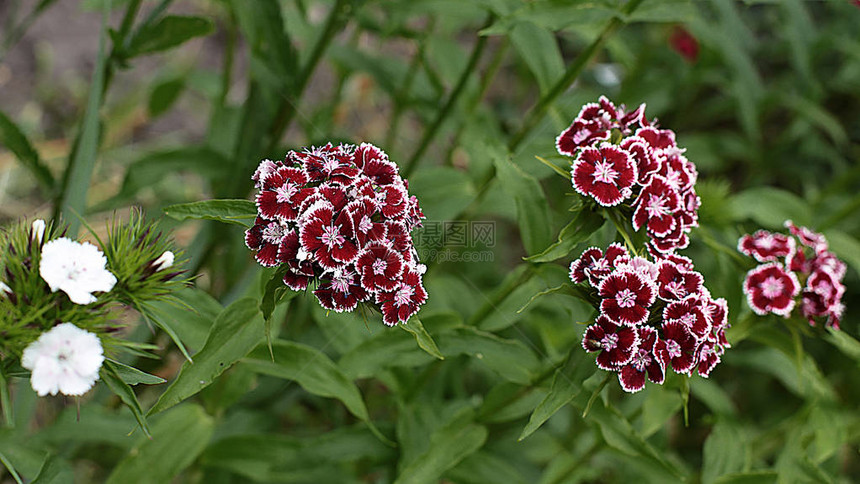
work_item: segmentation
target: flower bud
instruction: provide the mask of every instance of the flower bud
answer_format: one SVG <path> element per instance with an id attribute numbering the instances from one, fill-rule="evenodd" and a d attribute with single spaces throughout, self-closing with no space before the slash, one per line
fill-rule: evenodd
<path id="1" fill-rule="evenodd" d="M 33 221 L 31 228 L 31 240 L 35 241 L 36 243 L 41 245 L 46 227 L 45 221 L 41 219 L 38 219 Z"/>
<path id="2" fill-rule="evenodd" d="M 165 251 L 159 258 L 155 260 L 152 264 L 156 272 L 166 269 L 172 266 L 175 260 L 175 255 L 170 251 Z"/>

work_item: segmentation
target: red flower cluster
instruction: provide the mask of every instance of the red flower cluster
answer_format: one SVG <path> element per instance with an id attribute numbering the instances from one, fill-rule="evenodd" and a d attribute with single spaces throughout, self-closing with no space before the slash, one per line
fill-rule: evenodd
<path id="1" fill-rule="evenodd" d="M 421 280 L 426 268 L 419 262 L 410 233 L 424 217 L 419 207 L 417 198 L 408 194 L 408 183 L 399 176 L 397 167 L 382 150 L 365 142 L 359 146 L 330 144 L 300 152 L 290 151 L 284 161 L 263 160 L 253 177 L 259 191 L 256 197 L 258 216 L 254 226 L 246 231 L 246 245 L 256 252 L 256 259 L 263 267 L 285 265 L 287 270 L 282 281 L 292 289 L 299 291 L 314 285 L 314 293 L 324 308 L 340 312 L 354 310 L 359 303 L 374 302 L 382 312 L 385 324 L 394 326 L 416 313 L 428 297 Z"/>
<path id="2" fill-rule="evenodd" d="M 699 225 L 697 211 L 701 203 L 694 188 L 698 174 L 695 166 L 683 156 L 684 150 L 676 145 L 674 131 L 657 128 L 656 120 L 648 121 L 644 116 L 645 104 L 628 114 L 623 106 L 617 107 L 603 95 L 597 103 L 590 103 L 584 106 L 571 125 L 556 138 L 556 146 L 559 153 L 573 157 L 572 182 L 576 192 L 593 199 L 605 208 L 617 206 L 632 198 L 632 224 L 637 231 L 644 227 L 651 239 L 651 249 L 666 255 L 687 247 L 689 230 Z"/>
<path id="3" fill-rule="evenodd" d="M 813 325 L 820 319 L 825 321 L 826 325 L 837 329 L 845 308 L 841 300 L 845 290 L 842 280 L 846 271 L 846 265 L 828 250 L 828 244 L 824 236 L 804 227 L 795 225 L 790 220 L 785 223 L 791 235 L 760 230 L 752 234 L 745 235 L 739 239 L 737 250 L 763 263 L 747 273 L 743 287 L 749 304 L 755 313 L 763 316 L 769 312 L 788 318 L 799 300 L 801 314 Z"/>
<path id="4" fill-rule="evenodd" d="M 586 283 L 598 291 L 600 313 L 594 324 L 586 329 L 581 343 L 587 352 L 597 352 L 597 366 L 602 369 L 617 372 L 621 386 L 627 392 L 637 392 L 644 387 L 646 378 L 657 384 L 663 384 L 667 367 L 680 374 L 691 375 L 694 369 L 703 377 L 708 377 L 729 345 L 725 337 L 725 330 L 728 326 L 728 309 L 725 299 L 712 299 L 709 292 L 703 285 L 703 276 L 694 270 L 690 260 L 680 255 L 654 262 L 642 257 L 631 257 L 627 249 L 618 244 L 612 244 L 604 251 L 594 247 L 588 249 L 570 266 L 570 277 L 576 284 Z"/>

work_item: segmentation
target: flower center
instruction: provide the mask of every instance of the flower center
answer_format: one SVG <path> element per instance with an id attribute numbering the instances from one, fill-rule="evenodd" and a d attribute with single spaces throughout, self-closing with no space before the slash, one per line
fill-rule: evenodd
<path id="1" fill-rule="evenodd" d="M 765 250 L 773 248 L 775 244 L 775 238 L 771 235 L 765 235 L 756 241 L 755 244 L 758 247 Z"/>
<path id="2" fill-rule="evenodd" d="M 339 227 L 335 226 L 323 226 L 323 232 L 320 238 L 321 241 L 330 248 L 335 246 L 339 246 L 343 244 L 345 240 L 343 236 L 339 234 Z"/>
<path id="3" fill-rule="evenodd" d="M 364 215 L 359 224 L 359 229 L 362 233 L 366 233 L 370 231 L 372 227 L 372 222 L 369 216 L 365 215 Z"/>
<path id="4" fill-rule="evenodd" d="M 372 270 L 374 275 L 383 275 L 387 267 L 387 261 L 380 259 L 376 259 L 372 264 Z"/>
<path id="5" fill-rule="evenodd" d="M 276 195 L 276 199 L 278 203 L 286 203 L 290 202 L 292 197 L 297 191 L 296 186 L 292 183 L 289 182 L 279 187 L 275 191 Z"/>
<path id="6" fill-rule="evenodd" d="M 659 195 L 650 194 L 645 209 L 650 219 L 651 218 L 661 217 L 670 214 L 665 198 L 662 195 L 658 196 Z"/>
<path id="7" fill-rule="evenodd" d="M 284 236 L 284 231 L 280 224 L 274 222 L 269 224 L 263 229 L 262 233 L 262 237 L 264 241 L 270 244 L 280 244 Z"/>
<path id="8" fill-rule="evenodd" d="M 618 338 L 617 334 L 606 334 L 603 338 L 599 343 L 602 349 L 606 351 L 610 351 L 616 348 L 618 342 Z"/>
<path id="9" fill-rule="evenodd" d="M 323 170 L 329 173 L 333 172 L 333 171 L 339 167 L 339 163 L 335 158 L 331 157 L 323 156 Z"/>
<path id="10" fill-rule="evenodd" d="M 414 288 L 409 285 L 405 284 L 394 294 L 394 303 L 399 306 L 405 305 L 409 303 L 414 293 Z"/>
<path id="11" fill-rule="evenodd" d="M 631 362 L 634 367 L 637 371 L 641 372 L 645 371 L 646 367 L 652 363 L 652 358 L 650 352 L 643 349 L 639 349 L 638 354 L 634 356 Z"/>
<path id="12" fill-rule="evenodd" d="M 619 177 L 619 173 L 612 168 L 612 163 L 606 160 L 597 162 L 593 176 L 594 181 L 610 184 L 614 183 L 615 179 Z"/>
<path id="13" fill-rule="evenodd" d="M 683 298 L 688 293 L 682 281 L 673 280 L 666 284 L 665 288 L 669 292 L 675 296 L 679 298 Z"/>
<path id="14" fill-rule="evenodd" d="M 341 293 L 345 294 L 349 292 L 349 277 L 346 275 L 341 275 L 343 276 L 333 278 L 331 283 L 331 287 L 335 290 Z"/>
<path id="15" fill-rule="evenodd" d="M 691 313 L 686 313 L 679 318 L 679 321 L 686 326 L 691 326 L 695 323 L 696 319 L 696 317 Z"/>
<path id="16" fill-rule="evenodd" d="M 636 298 L 636 294 L 629 289 L 623 289 L 617 293 L 616 298 L 617 303 L 619 307 L 624 308 L 628 308 L 634 306 Z"/>
<path id="17" fill-rule="evenodd" d="M 766 298 L 772 299 L 777 297 L 781 295 L 783 291 L 784 287 L 784 283 L 780 280 L 772 276 L 770 276 L 763 282 L 761 286 L 763 294 Z"/>
<path id="18" fill-rule="evenodd" d="M 681 356 L 681 348 L 680 344 L 673 340 L 666 340 L 666 348 L 667 352 L 671 358 L 676 358 Z"/>

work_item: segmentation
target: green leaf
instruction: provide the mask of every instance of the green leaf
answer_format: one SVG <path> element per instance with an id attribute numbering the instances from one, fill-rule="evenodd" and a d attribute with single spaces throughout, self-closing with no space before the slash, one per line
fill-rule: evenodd
<path id="1" fill-rule="evenodd" d="M 117 466 L 107 480 L 108 484 L 146 483 L 159 484 L 170 482 L 181 472 L 190 466 L 203 451 L 210 440 L 214 429 L 214 421 L 197 405 L 183 405 L 172 410 L 157 421 L 153 426 L 151 439 L 140 439 L 138 443 Z"/>
<path id="2" fill-rule="evenodd" d="M 148 110 L 151 118 L 155 118 L 168 111 L 179 97 L 185 87 L 185 77 L 179 77 L 166 80 L 156 85 L 151 92 L 148 104 Z"/>
<path id="3" fill-rule="evenodd" d="M 416 344 L 416 339 L 405 331 L 389 331 L 387 327 L 379 330 L 377 334 L 350 350 L 339 359 L 338 365 L 348 377 L 352 379 L 374 377 L 383 369 L 391 367 L 416 367 L 426 365 L 436 359 Z"/>
<path id="4" fill-rule="evenodd" d="M 278 339 L 272 344 L 272 356 L 266 347 L 257 347 L 243 362 L 255 372 L 294 381 L 307 391 L 315 395 L 340 400 L 354 416 L 367 423 L 370 429 L 384 442 L 389 442 L 373 425 L 361 395 L 357 387 L 328 356 L 312 347 L 298 343 Z"/>
<path id="5" fill-rule="evenodd" d="M 837 330 L 832 328 L 827 329 L 828 334 L 824 338 L 847 356 L 853 359 L 860 365 L 860 343 L 855 339 L 841 330 Z"/>
<path id="6" fill-rule="evenodd" d="M 145 414 L 143 412 L 140 404 L 133 390 L 119 375 L 114 369 L 112 365 L 108 363 L 103 365 L 99 373 L 101 380 L 105 382 L 112 392 L 118 396 L 121 400 L 131 411 L 145 435 L 150 436 L 151 434 L 148 427 Z"/>
<path id="7" fill-rule="evenodd" d="M 74 481 L 74 471 L 71 465 L 66 461 L 58 456 L 48 456 L 38 474 L 31 484 L 62 484 Z"/>
<path id="8" fill-rule="evenodd" d="M 196 219 L 212 220 L 239 225 L 246 227 L 251 227 L 257 214 L 256 206 L 252 201 L 238 199 L 234 200 L 228 199 L 226 200 L 211 200 L 174 205 L 164 208 L 164 213 L 168 216 L 177 220 Z"/>
<path id="9" fill-rule="evenodd" d="M 481 484 L 490 483 L 525 484 L 529 481 L 524 478 L 516 465 L 505 456 L 485 450 L 480 450 L 467 457 L 455 467 L 446 473 L 446 477 L 459 484 Z"/>
<path id="10" fill-rule="evenodd" d="M 4 146 L 14 154 L 25 168 L 29 170 L 35 178 L 46 189 L 51 191 L 54 187 L 55 181 L 51 173 L 48 169 L 42 162 L 38 154 L 26 137 L 12 120 L 7 117 L 1 110 L 0 113 L 0 145 Z"/>
<path id="11" fill-rule="evenodd" d="M 684 473 L 674 464 L 667 460 L 637 433 L 627 419 L 615 408 L 605 406 L 602 400 L 598 399 L 593 406 L 588 414 L 589 418 L 597 424 L 604 439 L 609 446 L 627 455 L 641 459 L 663 473 L 667 474 L 666 479 L 684 481 Z M 586 394 L 580 394 L 577 400 L 583 398 Z M 580 401 L 578 406 L 583 406 Z"/>
<path id="12" fill-rule="evenodd" d="M 486 441 L 488 434 L 486 427 L 471 422 L 471 411 L 434 432 L 431 437 L 428 449 L 406 466 L 395 481 L 395 484 L 409 484 L 436 483 L 444 472 L 456 465 L 466 457 L 472 454 L 482 447 Z"/>
<path id="13" fill-rule="evenodd" d="M 535 255 L 524 259 L 531 262 L 550 262 L 569 255 L 576 246 L 586 240 L 595 232 L 603 226 L 605 220 L 599 213 L 584 209 L 579 211 L 576 217 L 566 226 L 560 232 L 557 241 L 543 251 Z"/>
<path id="14" fill-rule="evenodd" d="M 499 153 L 497 149 L 490 152 L 495 154 L 494 161 L 497 172 L 497 177 L 504 191 L 515 200 L 517 211 L 517 218 L 524 246 L 528 254 L 535 254 L 548 245 L 551 239 L 551 223 L 549 209 L 540 183 L 532 176 L 513 163 L 507 154 Z"/>
<path id="15" fill-rule="evenodd" d="M 467 174 L 459 170 L 449 167 L 433 167 L 418 169 L 409 179 L 411 192 L 420 200 L 429 222 L 443 221 L 452 219 L 462 212 L 475 197 L 477 193 L 473 184 Z"/>
<path id="16" fill-rule="evenodd" d="M 290 300 L 300 294 L 292 290 L 284 284 L 283 277 L 290 267 L 285 264 L 276 270 L 265 284 L 263 295 L 261 300 L 260 307 L 265 323 L 265 334 L 266 340 L 270 353 L 272 353 L 272 315 L 277 305 L 282 302 Z"/>
<path id="17" fill-rule="evenodd" d="M 720 418 L 713 427 L 711 433 L 705 441 L 703 451 L 702 480 L 703 484 L 710 484 L 716 481 L 720 476 L 743 471 L 747 463 L 751 458 L 751 449 L 742 428 L 737 424 Z"/>
<path id="18" fill-rule="evenodd" d="M 564 75 L 564 62 L 554 34 L 548 30 L 530 22 L 517 22 L 509 33 L 511 43 L 537 80 L 541 94 L 545 93 Z"/>
<path id="19" fill-rule="evenodd" d="M 215 321 L 224 308 L 221 304 L 206 292 L 196 288 L 185 288 L 173 294 L 177 301 L 155 301 L 147 304 L 155 320 L 172 327 L 178 339 L 188 344 L 189 348 L 198 351 L 202 348 Z"/>
<path id="20" fill-rule="evenodd" d="M 167 409 L 195 394 L 212 383 L 216 378 L 251 351 L 264 337 L 263 319 L 255 299 L 246 298 L 237 301 L 226 308 L 217 318 L 202 349 L 196 354 L 194 363 L 186 361 L 176 378 L 149 411 L 150 415 Z"/>
<path id="21" fill-rule="evenodd" d="M 361 462 L 384 462 L 394 458 L 394 450 L 382 444 L 363 426 L 339 427 L 316 436 L 300 438 L 291 435 L 277 434 L 264 434 L 229 436 L 209 446 L 201 457 L 201 463 L 206 467 L 221 469 L 258 482 L 342 482 L 347 479 L 341 469 L 344 463 Z"/>
<path id="22" fill-rule="evenodd" d="M 442 353 L 446 355 L 465 354 L 474 358 L 507 380 L 524 385 L 531 383 L 535 373 L 540 364 L 534 353 L 520 341 L 501 338 L 493 334 L 470 327 L 463 327 L 438 335 L 438 343 Z"/>
<path id="23" fill-rule="evenodd" d="M 153 24 L 148 24 L 133 36 L 126 53 L 128 58 L 163 51 L 179 45 L 195 37 L 208 35 L 213 29 L 213 25 L 209 20 L 199 17 L 167 15 Z"/>
<path id="24" fill-rule="evenodd" d="M 119 192 L 113 200 L 123 201 L 132 197 L 140 190 L 158 183 L 165 178 L 165 173 L 186 172 L 193 172 L 209 180 L 223 179 L 229 174 L 230 162 L 224 156 L 208 148 L 194 147 L 187 147 L 174 150 L 162 151 L 148 154 L 129 165 Z"/>
<path id="25" fill-rule="evenodd" d="M 744 191 L 734 196 L 731 200 L 732 212 L 736 214 L 739 220 L 750 219 L 767 228 L 782 229 L 784 221 L 791 220 L 802 225 L 809 225 L 812 220 L 812 213 L 807 203 L 799 197 L 789 192 L 780 189 L 769 187 L 756 187 Z"/>
<path id="26" fill-rule="evenodd" d="M 713 484 L 776 484 L 778 482 L 778 476 L 777 472 L 768 470 L 763 470 L 761 471 L 755 471 L 740 473 L 726 474 L 713 481 Z"/>
<path id="27" fill-rule="evenodd" d="M 589 376 L 594 373 L 594 366 L 583 356 L 585 352 L 580 349 L 578 345 L 574 345 L 567 357 L 563 366 L 556 371 L 549 392 L 532 413 L 527 424 L 517 440 L 522 441 L 533 433 L 551 417 L 568 403 L 582 391 L 582 382 Z"/>
<path id="28" fill-rule="evenodd" d="M 164 383 L 166 380 L 163 379 L 154 375 L 149 374 L 138 369 L 124 364 L 120 362 L 107 358 L 104 362 L 105 365 L 109 365 L 112 369 L 126 384 L 134 386 L 134 385 L 141 384 L 151 385 Z"/>
<path id="29" fill-rule="evenodd" d="M 440 352 L 434 340 L 426 330 L 421 322 L 417 317 L 413 316 L 408 322 L 401 322 L 398 326 L 405 330 L 413 335 L 420 348 L 437 359 L 444 360 L 444 356 Z"/>
<path id="30" fill-rule="evenodd" d="M 0 461 L 9 472 L 15 481 L 19 484 L 24 484 L 20 476 L 14 466 L 8 458 L 0 451 Z"/>
<path id="31" fill-rule="evenodd" d="M 68 234 L 73 237 L 77 234 L 80 226 L 80 218 L 86 214 L 87 196 L 95 163 L 98 153 L 100 132 L 99 111 L 102 101 L 104 79 L 106 68 L 105 41 L 110 2 L 105 0 L 100 31 L 98 52 L 89 91 L 86 109 L 81 127 L 81 131 L 76 141 L 67 166 L 60 199 L 60 205 L 63 218 L 69 225 Z"/>

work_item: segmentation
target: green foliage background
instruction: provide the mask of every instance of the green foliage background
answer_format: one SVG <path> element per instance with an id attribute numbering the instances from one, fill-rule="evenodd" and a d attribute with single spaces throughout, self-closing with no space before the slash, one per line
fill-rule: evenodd
<path id="1" fill-rule="evenodd" d="M 199 284 L 181 295 L 190 309 L 164 304 L 154 309 L 175 335 L 153 334 L 142 323 L 129 329 L 129 339 L 160 344 L 162 360 L 123 360 L 169 381 L 123 394 L 136 416 L 104 384 L 78 402 L 36 398 L 25 380 L 12 377 L 13 412 L 0 432 L 0 452 L 9 480 L 107 482 L 381 482 L 526 483 L 621 482 L 854 482 L 860 479 L 860 345 L 856 340 L 860 310 L 860 36 L 860 9 L 851 1 L 536 0 L 198 1 L 85 0 L 78 11 L 103 13 L 101 33 L 85 40 L 99 46 L 90 79 L 76 90 L 47 75 L 33 101 L 48 112 L 67 95 L 52 121 L 38 122 L 0 105 L 0 141 L 15 163 L 2 165 L 19 205 L 2 213 L 6 220 L 48 214 L 44 201 L 75 226 L 78 212 L 95 224 L 133 204 L 155 217 L 165 208 Z M 587 245 L 605 246 L 617 237 L 610 223 L 577 219 L 551 253 L 538 257 L 576 216 L 571 185 L 534 157 L 562 164 L 553 140 L 584 104 L 602 94 L 632 106 L 647 102 L 647 114 L 673 130 L 700 172 L 701 223 L 688 250 L 714 296 L 729 299 L 732 348 L 710 378 L 675 379 L 628 396 L 578 346 L 593 309 L 564 293 L 532 296 L 567 283 L 567 264 Z M 310 296 L 288 294 L 276 304 L 268 284 L 273 272 L 258 267 L 243 244 L 252 172 L 261 159 L 282 157 L 285 150 L 330 141 L 377 143 L 399 164 L 430 221 L 472 220 L 496 222 L 493 247 L 445 248 L 447 255 L 479 251 L 492 260 L 455 262 L 428 261 L 428 303 L 406 330 L 385 328 L 377 318 L 325 313 Z M 825 232 L 834 251 L 849 264 L 843 333 L 827 333 L 773 318 L 752 318 L 739 287 L 748 263 L 733 253 L 738 236 L 757 227 L 778 229 L 787 218 Z M 11 1 L 6 8 L 0 55 L 9 56 L 30 26 L 65 1 Z M 700 52 L 692 63 L 673 50 L 669 38 L 681 25 L 699 40 Z M 177 112 L 180 122 L 165 132 L 146 131 Z M 150 440 L 137 427 L 136 419 L 148 412 Z M 172 338 L 180 338 L 195 362 L 185 361 Z M 153 383 L 115 375 L 113 385 Z M 181 205 L 206 199 L 228 199 L 232 203 Z M 47 142 L 66 138 L 60 151 Z"/>

